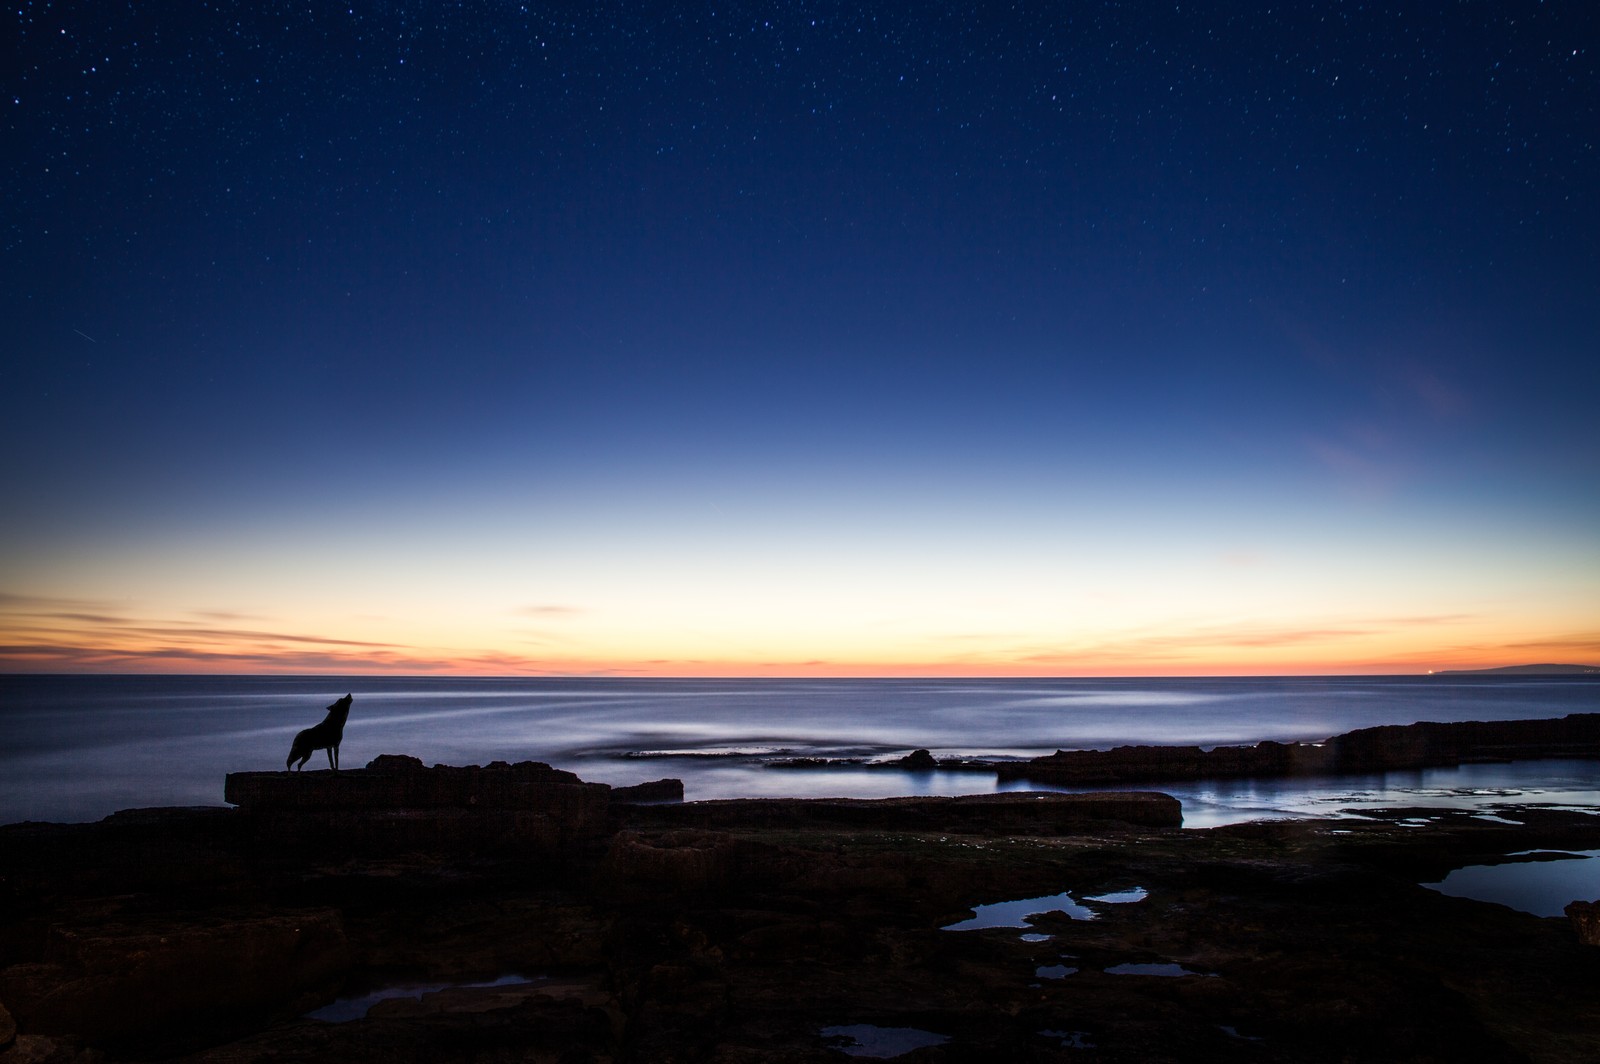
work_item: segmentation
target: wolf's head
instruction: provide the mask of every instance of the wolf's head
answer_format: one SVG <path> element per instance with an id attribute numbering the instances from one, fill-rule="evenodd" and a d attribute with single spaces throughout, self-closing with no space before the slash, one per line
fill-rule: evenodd
<path id="1" fill-rule="evenodd" d="M 327 711 L 329 715 L 342 719 L 347 717 L 349 713 L 353 699 L 353 695 L 348 693 L 327 707 Z"/>

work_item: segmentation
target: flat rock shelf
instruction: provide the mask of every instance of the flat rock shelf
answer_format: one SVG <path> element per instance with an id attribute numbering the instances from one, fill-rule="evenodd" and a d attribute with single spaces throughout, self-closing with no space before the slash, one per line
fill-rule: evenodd
<path id="1" fill-rule="evenodd" d="M 1588 810 L 1518 807 L 1514 820 L 1384 809 L 1362 819 L 1279 821 L 1182 831 L 1179 803 L 1157 792 L 1062 795 L 1020 791 L 966 798 L 675 801 L 672 780 L 630 790 L 591 784 L 544 764 L 432 767 L 393 755 L 343 773 L 234 773 L 225 783 L 233 808 L 132 810 L 92 824 L 0 826 L 0 1037 L 0 1061 L 366 1062 L 822 1062 L 891 1052 L 908 1060 L 1125 1061 L 1589 1061 L 1600 1057 L 1600 950 L 1591 944 L 1592 907 L 1545 918 L 1424 888 L 1455 868 L 1534 850 L 1600 849 L 1600 817 Z M 1058 896 L 1090 903 L 1093 920 L 1062 904 L 1031 906 L 1019 927 L 961 926 L 995 903 Z M 429 991 L 398 1001 L 383 991 L 406 985 Z M 313 1016 L 340 1001 L 339 1023 Z"/>
<path id="2" fill-rule="evenodd" d="M 1600 714 L 1587 713 L 1548 719 L 1515 721 L 1423 722 L 1358 729 L 1315 743 L 1262 742 L 1249 746 L 1125 746 L 1107 750 L 1064 750 L 1028 761 L 995 765 L 999 779 L 1072 786 L 1114 783 L 1353 774 L 1447 766 L 1475 762 L 1546 758 L 1600 758 Z"/>

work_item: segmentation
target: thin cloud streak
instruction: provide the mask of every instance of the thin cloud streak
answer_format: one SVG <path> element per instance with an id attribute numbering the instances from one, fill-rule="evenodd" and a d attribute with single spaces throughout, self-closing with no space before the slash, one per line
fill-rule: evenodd
<path id="1" fill-rule="evenodd" d="M 751 656 L 625 654 L 622 647 L 543 632 L 505 632 L 506 644 L 429 645 L 427 640 L 402 642 L 330 636 L 319 632 L 209 624 L 103 611 L 104 603 L 11 594 L 0 598 L 0 667 L 17 671 L 214 671 L 495 674 L 510 675 L 942 675 L 1175 675 L 1381 671 L 1459 667 L 1520 660 L 1530 653 L 1581 660 L 1600 654 L 1600 635 L 1588 632 L 1496 641 L 1475 632 L 1489 618 L 1466 612 L 1350 617 L 1283 626 L 1264 619 L 1223 624 L 1174 621 L 1159 628 L 1127 629 L 1050 642 L 1027 642 L 1017 629 L 962 629 L 918 636 L 908 619 L 898 641 L 841 653 L 814 642 L 789 658 L 770 647 Z M 540 603 L 512 614 L 557 618 L 584 612 L 572 606 Z M 1481 638 L 1460 639 L 1469 630 Z"/>
<path id="2" fill-rule="evenodd" d="M 515 615 L 520 616 L 538 617 L 542 618 L 547 617 L 576 616 L 587 612 L 581 608 L 565 605 L 549 604 L 547 605 L 533 605 L 522 607 L 514 611 Z"/>
<path id="3" fill-rule="evenodd" d="M 369 654 L 290 652 L 269 649 L 229 651 L 170 646 L 128 650 L 114 648 L 40 644 L 0 645 L 0 666 L 16 671 L 80 671 L 140 673 L 163 672 L 250 672 L 268 674 L 334 673 L 339 674 L 392 673 L 471 673 L 455 660 L 384 652 Z M 467 663 L 518 673 L 530 671 L 526 660 L 488 656 L 466 659 Z"/>
<path id="4" fill-rule="evenodd" d="M 1265 624 L 1243 624 L 1202 627 L 1186 631 L 1133 633 L 1075 643 L 1020 650 L 1012 659 L 1020 663 L 1079 671 L 1085 667 L 1111 670 L 1129 668 L 1144 672 L 1155 666 L 1188 663 L 1204 671 L 1213 671 L 1218 666 L 1260 671 L 1253 663 L 1252 651 L 1301 650 L 1311 660 L 1330 667 L 1340 660 L 1332 651 L 1353 641 L 1389 638 L 1401 635 L 1414 638 L 1415 629 L 1437 629 L 1470 623 L 1477 619 L 1468 614 L 1440 614 L 1395 618 L 1376 618 L 1338 624 L 1295 627 L 1278 627 Z"/>
<path id="5" fill-rule="evenodd" d="M 93 671 L 224 671 L 245 668 L 269 672 L 297 671 L 393 671 L 400 669 L 439 671 L 442 657 L 388 642 L 333 637 L 317 634 L 203 624 L 106 612 L 104 603 L 11 593 L 0 595 L 0 631 L 10 637 L 0 651 L 0 666 L 27 671 L 54 669 Z M 189 611 L 196 615 L 209 615 L 209 611 Z"/>

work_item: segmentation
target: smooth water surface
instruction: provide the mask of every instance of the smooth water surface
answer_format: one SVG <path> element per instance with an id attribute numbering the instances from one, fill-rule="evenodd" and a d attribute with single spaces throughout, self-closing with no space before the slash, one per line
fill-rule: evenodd
<path id="1" fill-rule="evenodd" d="M 1072 919 L 1089 921 L 1096 919 L 1098 914 L 1075 900 L 1069 892 L 1055 895 L 1036 897 L 974 906 L 974 916 L 943 927 L 946 931 L 958 931 L 997 928 L 1024 928 L 1030 926 L 1029 918 L 1051 912 L 1060 912 Z"/>
<path id="2" fill-rule="evenodd" d="M 1600 901 L 1600 850 L 1580 851 L 1530 851 L 1509 855 L 1510 859 L 1502 863 L 1464 867 L 1450 872 L 1442 881 L 1423 885 L 1447 895 L 1497 903 L 1538 916 L 1555 917 L 1564 915 L 1565 906 L 1574 901 Z"/>
<path id="3" fill-rule="evenodd" d="M 381 753 L 410 754 L 432 765 L 542 760 L 597 782 L 627 784 L 665 777 L 684 779 L 687 798 L 960 794 L 996 791 L 993 774 L 851 767 L 809 771 L 768 767 L 783 757 L 888 759 L 922 747 L 941 757 L 1028 758 L 1063 748 L 1103 748 L 1132 743 L 1219 745 L 1262 740 L 1317 740 L 1359 727 L 1426 720 L 1529 719 L 1600 710 L 1600 681 L 1581 677 L 1428 677 L 998 680 L 654 680 L 579 678 L 24 676 L 0 676 L 0 823 L 34 819 L 82 822 L 130 807 L 221 804 L 223 775 L 232 771 L 282 770 L 293 735 L 322 719 L 324 707 L 348 691 L 355 697 L 341 753 L 341 765 L 357 768 Z M 1191 827 L 1259 817 L 1331 812 L 1345 805 L 1468 802 L 1489 809 L 1501 798 L 1600 807 L 1600 762 L 1531 762 L 1337 780 L 1256 781 L 1160 786 L 1181 799 Z M 327 764 L 319 752 L 308 767 Z"/>
<path id="4" fill-rule="evenodd" d="M 867 1024 L 824 1027 L 820 1034 L 834 1044 L 838 1050 L 848 1055 L 884 1059 L 900 1056 L 921 1048 L 943 1044 L 950 1041 L 950 1037 L 915 1028 L 895 1027 L 883 1027 Z"/>
<path id="5" fill-rule="evenodd" d="M 1050 912 L 1060 912 L 1072 919 L 1090 921 L 1099 918 L 1099 912 L 1075 899 L 1070 892 L 974 906 L 974 917 L 944 926 L 943 930 L 955 931 L 994 928 L 1024 928 L 1030 926 L 1030 918 Z M 1144 900 L 1148 895 L 1144 888 L 1137 888 L 1088 897 L 1082 900 L 1099 904 L 1128 904 Z M 1048 935 L 1022 935 L 1025 941 L 1048 939 Z"/>
<path id="6" fill-rule="evenodd" d="M 1160 790 L 1181 800 L 1185 827 L 1202 828 L 1262 819 L 1359 817 L 1375 809 L 1405 807 L 1442 811 L 1476 811 L 1487 817 L 1504 807 L 1531 803 L 1600 813 L 1600 761 L 1577 759 L 1546 759 L 1337 776 L 1160 783 L 1100 789 Z M 1057 789 L 1031 784 L 1018 784 L 1039 789 Z"/>
<path id="7" fill-rule="evenodd" d="M 1145 962 L 1147 963 L 1124 963 L 1105 968 L 1104 973 L 1114 975 L 1132 975 L 1153 977 L 1172 978 L 1202 974 L 1187 969 L 1176 963 Z"/>
<path id="8" fill-rule="evenodd" d="M 394 984 L 358 994 L 340 997 L 333 1002 L 307 1014 L 305 1018 L 337 1023 L 349 1022 L 364 1018 L 373 1005 L 381 1001 L 403 998 L 419 999 L 428 994 L 450 989 L 467 988 L 483 988 L 531 984 L 535 980 L 513 973 L 490 980 L 474 982 L 437 982 L 419 983 L 413 982 Z"/>

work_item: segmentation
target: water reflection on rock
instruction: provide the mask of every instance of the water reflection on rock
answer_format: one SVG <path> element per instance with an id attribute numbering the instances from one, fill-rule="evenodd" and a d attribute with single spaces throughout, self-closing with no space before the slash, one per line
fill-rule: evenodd
<path id="1" fill-rule="evenodd" d="M 900 1056 L 925 1047 L 940 1045 L 951 1040 L 946 1036 L 915 1028 L 899 1027 L 881 1027 L 869 1024 L 824 1027 L 820 1033 L 837 1050 L 851 1056 L 885 1059 Z"/>
<path id="2" fill-rule="evenodd" d="M 1030 926 L 1030 918 L 1052 912 L 1060 912 L 1074 920 L 1092 921 L 1101 916 L 1097 910 L 1075 899 L 1070 892 L 974 906 L 974 917 L 944 926 L 942 930 L 959 931 L 992 928 L 1022 928 Z M 1141 886 L 1125 890 L 1087 897 L 1082 901 L 1099 905 L 1134 903 L 1143 900 L 1149 895 Z M 1021 935 L 1024 941 L 1034 942 L 1047 940 L 1050 936 L 1036 933 Z"/>
<path id="3" fill-rule="evenodd" d="M 471 982 L 407 982 L 390 984 L 358 993 L 340 997 L 331 1003 L 307 1014 L 305 1018 L 337 1023 L 348 1022 L 364 1018 L 373 1007 L 381 1002 L 398 999 L 420 999 L 427 995 L 454 989 L 474 989 L 510 986 L 529 985 L 536 981 L 520 974 L 510 973 L 491 980 Z"/>
<path id="4" fill-rule="evenodd" d="M 1494 864 L 1469 866 L 1453 870 L 1440 881 L 1421 885 L 1447 895 L 1501 904 L 1534 915 L 1548 917 L 1562 916 L 1567 904 L 1574 901 L 1600 899 L 1600 850 L 1570 851 L 1525 851 L 1508 855 L 1508 860 Z"/>
<path id="5" fill-rule="evenodd" d="M 1189 970 L 1176 963 L 1125 963 L 1112 966 L 1105 969 L 1106 974 L 1166 977 L 1178 977 L 1204 974 Z"/>

